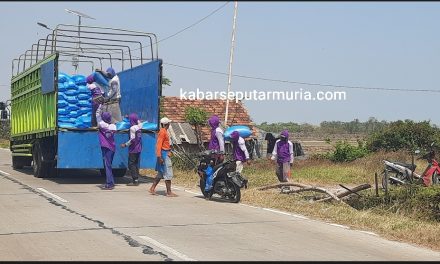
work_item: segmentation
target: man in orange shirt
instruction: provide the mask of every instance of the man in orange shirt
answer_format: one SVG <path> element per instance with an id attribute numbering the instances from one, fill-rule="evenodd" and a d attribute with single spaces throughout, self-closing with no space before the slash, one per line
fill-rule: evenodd
<path id="1" fill-rule="evenodd" d="M 149 192 L 154 195 L 156 194 L 155 189 L 158 184 L 162 178 L 165 180 L 166 188 L 167 189 L 166 194 L 167 197 L 176 197 L 177 195 L 171 191 L 171 180 L 173 176 L 172 164 L 170 159 L 171 151 L 169 135 L 168 136 L 167 130 L 169 127 L 171 120 L 164 116 L 160 121 L 162 127 L 159 132 L 157 141 L 156 146 L 156 158 L 157 156 L 156 171 L 158 172 L 152 186 L 150 187 Z"/>

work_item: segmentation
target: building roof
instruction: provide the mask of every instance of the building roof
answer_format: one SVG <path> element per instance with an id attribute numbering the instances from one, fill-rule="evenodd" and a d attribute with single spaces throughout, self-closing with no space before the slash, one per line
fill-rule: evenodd
<path id="1" fill-rule="evenodd" d="M 184 142 L 186 142 L 190 144 L 197 144 L 197 138 L 194 130 L 189 123 L 178 123 L 172 122 L 168 130 L 170 135 L 173 140 L 173 143 L 180 144 Z"/>
<path id="2" fill-rule="evenodd" d="M 185 109 L 190 106 L 204 109 L 207 113 L 209 117 L 214 114 L 218 115 L 223 125 L 225 116 L 226 100 L 216 99 L 218 100 L 193 100 L 181 99 L 180 97 L 164 96 L 163 99 L 162 112 L 162 116 L 166 116 L 174 122 L 179 123 L 187 123 L 185 119 Z M 228 126 L 235 125 L 245 125 L 250 127 L 253 132 L 253 136 L 257 136 L 258 132 L 247 110 L 240 100 L 238 103 L 234 100 L 230 100 L 229 103 L 228 122 Z M 202 134 L 201 136 L 203 141 L 205 142 L 210 140 L 210 128 L 208 124 L 201 127 Z"/>

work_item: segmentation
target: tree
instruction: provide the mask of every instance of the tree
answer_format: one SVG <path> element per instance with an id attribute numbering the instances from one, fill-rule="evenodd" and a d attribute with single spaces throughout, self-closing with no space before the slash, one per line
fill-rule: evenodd
<path id="1" fill-rule="evenodd" d="M 429 149 L 432 142 L 435 142 L 436 147 L 440 146 L 440 130 L 435 126 L 431 125 L 429 121 L 415 122 L 408 119 L 404 121 L 400 120 L 390 123 L 389 126 L 382 130 L 374 133 L 369 137 L 367 146 L 370 151 L 384 150 L 389 151 L 395 151 L 403 149 L 409 150 L 413 150 L 416 148 Z"/>
<path id="2" fill-rule="evenodd" d="M 162 77 L 162 85 L 171 86 L 172 81 L 168 78 L 166 77 Z"/>
<path id="3" fill-rule="evenodd" d="M 195 107 L 191 107 L 191 106 L 185 108 L 185 119 L 189 124 L 194 125 L 198 145 L 200 150 L 204 149 L 203 142 L 201 138 L 201 133 L 200 126 L 202 126 L 206 124 L 207 120 L 207 114 L 205 110 L 201 108 Z"/>

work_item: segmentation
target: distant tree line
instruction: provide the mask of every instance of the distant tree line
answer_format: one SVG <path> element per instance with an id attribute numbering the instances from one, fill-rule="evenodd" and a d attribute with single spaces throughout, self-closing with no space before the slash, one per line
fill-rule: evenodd
<path id="1" fill-rule="evenodd" d="M 373 117 L 370 117 L 367 121 L 363 122 L 359 121 L 359 119 L 355 119 L 349 122 L 337 121 L 324 121 L 317 125 L 313 125 L 306 123 L 300 124 L 292 122 L 282 123 L 283 122 L 274 123 L 270 123 L 264 122 L 256 126 L 265 131 L 270 132 L 274 132 L 278 133 L 284 129 L 288 129 L 290 133 L 291 132 L 305 133 L 318 134 L 370 134 L 382 131 L 390 125 L 390 123 L 384 120 L 380 121 Z"/>
<path id="2" fill-rule="evenodd" d="M 334 144 L 335 150 L 319 156 L 338 162 L 342 162 L 351 161 L 377 151 L 383 150 L 388 151 L 397 151 L 401 150 L 412 151 L 419 148 L 423 153 L 431 149 L 431 143 L 434 143 L 433 147 L 436 152 L 440 152 L 440 128 L 428 121 L 416 122 L 408 119 L 395 121 L 394 122 L 380 121 L 372 117 L 365 122 L 361 122 L 357 119 L 349 122 L 335 121 L 327 121 L 321 122 L 319 126 L 307 124 L 299 124 L 291 122 L 287 123 L 275 123 L 269 124 L 266 122 L 256 126 L 268 132 L 274 132 L 278 133 L 284 129 L 288 129 L 289 132 L 306 133 L 310 135 L 355 134 L 361 134 L 364 136 L 362 140 L 358 140 L 358 145 L 355 146 L 343 140 L 339 140 Z M 327 143 L 331 143 L 329 139 Z"/>

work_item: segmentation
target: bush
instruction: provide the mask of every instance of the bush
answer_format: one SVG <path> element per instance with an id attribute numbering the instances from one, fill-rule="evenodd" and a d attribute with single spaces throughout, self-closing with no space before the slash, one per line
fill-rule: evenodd
<path id="1" fill-rule="evenodd" d="M 440 186 L 424 187 L 420 185 L 408 185 L 390 189 L 388 199 L 382 192 L 379 197 L 376 197 L 374 191 L 364 192 L 362 196 L 354 196 L 347 201 L 351 206 L 358 210 L 373 210 L 380 213 L 390 212 L 409 217 L 419 220 L 440 221 Z"/>
<path id="2" fill-rule="evenodd" d="M 336 143 L 334 152 L 330 152 L 326 154 L 327 158 L 335 162 L 347 162 L 366 156 L 369 152 L 366 148 L 364 143 L 363 142 L 359 140 L 358 142 L 358 146 L 354 146 L 345 141 L 339 141 Z"/>
<path id="3" fill-rule="evenodd" d="M 434 141 L 436 146 L 440 146 L 440 131 L 436 126 L 432 126 L 429 121 L 415 122 L 410 120 L 400 121 L 393 122 L 383 131 L 372 134 L 367 140 L 367 146 L 368 150 L 373 151 L 383 150 L 388 151 L 395 151 L 404 149 L 407 150 L 413 150 L 416 148 L 429 149 L 431 143 Z"/>
<path id="4" fill-rule="evenodd" d="M 196 170 L 197 167 L 196 166 L 198 163 L 197 157 L 194 155 L 183 156 L 183 154 L 178 156 L 172 154 L 171 159 L 174 168 L 179 169 L 185 171 L 189 171 Z"/>
<path id="5" fill-rule="evenodd" d="M 10 135 L 10 120 L 0 120 L 0 139 L 8 139 L 9 141 Z"/>

